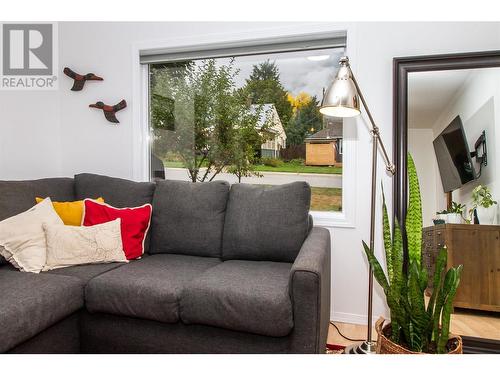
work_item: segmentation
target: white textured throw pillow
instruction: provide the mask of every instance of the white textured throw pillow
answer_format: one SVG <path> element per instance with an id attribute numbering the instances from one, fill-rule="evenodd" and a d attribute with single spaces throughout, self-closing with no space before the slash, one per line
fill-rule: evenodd
<path id="1" fill-rule="evenodd" d="M 4 220 L 0 222 L 0 253 L 3 257 L 21 271 L 39 273 L 46 263 L 46 240 L 43 228 L 43 224 L 56 224 L 63 225 L 62 221 L 54 209 L 50 198 L 46 198 L 41 202 L 28 210 L 24 212 Z"/>
<path id="2" fill-rule="evenodd" d="M 112 221 L 92 226 L 84 226 L 78 227 L 74 226 L 45 224 L 44 227 L 47 243 L 47 260 L 43 271 L 70 266 L 85 264 L 117 262 L 128 262 L 125 256 L 122 244 L 120 218 Z"/>

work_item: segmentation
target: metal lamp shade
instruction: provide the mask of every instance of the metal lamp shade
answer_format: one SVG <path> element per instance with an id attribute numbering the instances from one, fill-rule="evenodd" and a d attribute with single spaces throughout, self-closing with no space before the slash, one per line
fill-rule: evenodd
<path id="1" fill-rule="evenodd" d="M 340 65 L 341 65 L 336 77 L 326 92 L 324 98 L 320 111 L 323 114 L 327 116 L 338 117 L 353 117 L 360 114 L 360 103 L 357 89 L 352 77 L 352 73 L 346 56 L 340 60 Z"/>

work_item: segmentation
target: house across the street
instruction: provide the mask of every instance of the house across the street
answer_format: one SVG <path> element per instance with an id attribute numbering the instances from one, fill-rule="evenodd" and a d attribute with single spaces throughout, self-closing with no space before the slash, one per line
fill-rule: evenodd
<path id="1" fill-rule="evenodd" d="M 342 120 L 336 119 L 328 119 L 326 121 L 325 128 L 313 134 L 305 139 L 306 149 L 306 157 L 305 164 L 307 165 L 322 166 L 342 166 L 342 150 L 343 128 Z"/>
<path id="2" fill-rule="evenodd" d="M 286 134 L 274 104 L 265 104 L 261 105 L 252 105 L 251 107 L 252 111 L 256 111 L 261 106 L 260 118 L 257 124 L 258 129 L 261 129 L 269 120 L 271 123 L 267 130 L 271 137 L 272 138 L 261 145 L 260 154 L 261 157 L 274 158 L 278 158 L 280 155 L 280 150 L 286 148 Z"/>

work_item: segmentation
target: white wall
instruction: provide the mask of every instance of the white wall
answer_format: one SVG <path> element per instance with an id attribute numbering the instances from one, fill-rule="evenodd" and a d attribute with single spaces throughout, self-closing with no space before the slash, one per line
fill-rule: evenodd
<path id="1" fill-rule="evenodd" d="M 61 163 L 62 155 L 61 151 L 60 114 L 59 92 L 12 92 L 0 91 L 0 179 L 25 179 L 38 178 L 46 176 L 56 176 L 61 174 Z"/>
<path id="2" fill-rule="evenodd" d="M 355 73 L 391 155 L 392 125 L 392 58 L 402 56 L 499 49 L 500 43 L 500 29 L 497 23 L 368 23 L 346 24 L 334 23 L 321 25 L 264 23 L 161 23 L 140 24 L 128 23 L 60 23 L 59 28 L 59 55 L 60 67 L 69 66 L 83 72 L 92 71 L 104 77 L 104 83 L 90 83 L 84 91 L 77 93 L 69 92 L 71 82 L 61 75 L 60 90 L 55 93 L 21 93 L 17 95 L 7 92 L 0 92 L 1 125 L 0 130 L 1 153 L 0 178 L 24 178 L 71 174 L 83 171 L 102 173 L 129 178 L 133 177 L 133 162 L 134 128 L 139 124 L 133 123 L 132 102 L 129 108 L 119 113 L 121 124 L 116 127 L 101 120 L 102 113 L 88 109 L 86 105 L 100 99 L 116 103 L 121 97 L 130 101 L 135 89 L 132 78 L 133 67 L 132 45 L 139 42 L 196 36 L 206 42 L 212 36 L 237 33 L 252 38 L 293 34 L 301 30 L 327 29 L 331 30 L 348 29 L 348 49 Z M 336 319 L 354 322 L 364 322 L 366 316 L 367 276 L 367 264 L 360 245 L 362 239 L 368 240 L 369 216 L 370 137 L 365 128 L 364 118 L 358 118 L 356 157 L 356 185 L 345 187 L 356 191 L 355 213 L 356 221 L 354 228 L 332 228 L 332 316 Z M 378 287 L 374 304 L 374 316 L 387 313 Z M 383 179 L 390 211 L 391 207 L 391 179 L 384 175 Z M 380 254 L 380 233 L 376 252 Z M 378 215 L 377 230 L 381 224 Z M 381 163 L 379 171 L 385 170 Z"/>

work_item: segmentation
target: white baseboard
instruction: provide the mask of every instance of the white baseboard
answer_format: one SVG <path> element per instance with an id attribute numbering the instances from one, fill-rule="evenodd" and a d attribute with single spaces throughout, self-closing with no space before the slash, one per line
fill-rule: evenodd
<path id="1" fill-rule="evenodd" d="M 362 325 L 366 325 L 367 323 L 367 315 L 356 314 L 340 312 L 333 312 L 331 315 L 331 320 L 338 322 L 354 324 Z M 378 316 L 373 315 L 372 320 L 373 324 L 377 321 L 378 317 Z"/>

